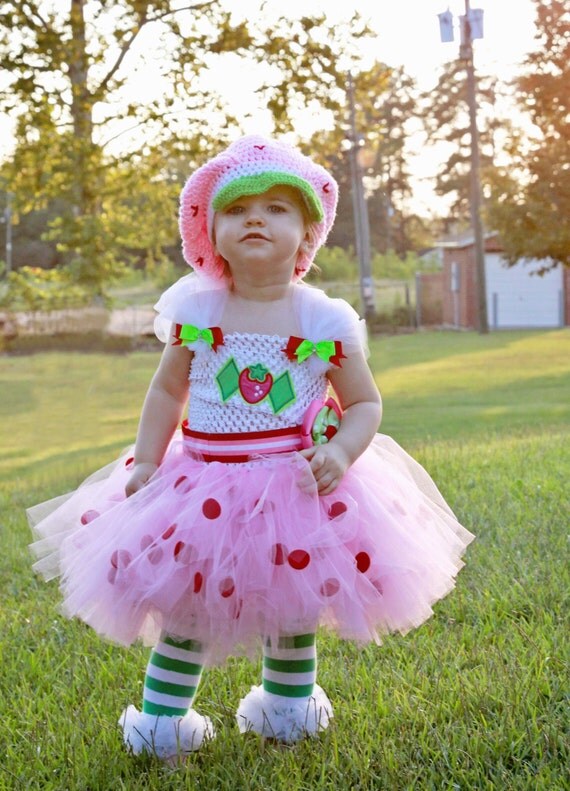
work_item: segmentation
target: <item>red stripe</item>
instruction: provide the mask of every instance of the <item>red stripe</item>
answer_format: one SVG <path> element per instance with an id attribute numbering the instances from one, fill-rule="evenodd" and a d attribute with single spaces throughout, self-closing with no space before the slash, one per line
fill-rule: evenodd
<path id="1" fill-rule="evenodd" d="M 249 461 L 257 456 L 279 453 L 289 453 L 302 448 L 300 432 L 300 427 L 295 427 L 254 432 L 236 432 L 224 434 L 214 434 L 206 432 L 199 432 L 188 428 L 187 421 L 182 424 L 183 435 L 188 438 L 187 450 L 207 462 L 217 461 L 225 463 L 241 463 Z M 291 447 L 261 448 L 257 451 L 252 449 L 247 453 L 216 454 L 216 445 L 232 443 L 235 445 L 235 451 L 239 451 L 240 446 L 254 440 L 266 440 L 288 438 L 292 440 Z M 192 447 L 192 439 L 200 440 L 211 446 L 206 451 Z"/>
<path id="2" fill-rule="evenodd" d="M 270 430 L 251 432 L 239 432 L 217 433 L 201 432 L 190 429 L 186 419 L 181 426 L 184 436 L 216 442 L 221 442 L 229 440 L 242 441 L 246 441 L 256 439 L 266 439 L 300 435 L 301 430 L 301 426 Z"/>
<path id="3" fill-rule="evenodd" d="M 246 455 L 224 456 L 218 456 L 214 454 L 210 454 L 202 453 L 198 451 L 192 451 L 202 459 L 207 462 L 218 461 L 224 463 L 243 463 L 251 460 L 251 456 Z"/>

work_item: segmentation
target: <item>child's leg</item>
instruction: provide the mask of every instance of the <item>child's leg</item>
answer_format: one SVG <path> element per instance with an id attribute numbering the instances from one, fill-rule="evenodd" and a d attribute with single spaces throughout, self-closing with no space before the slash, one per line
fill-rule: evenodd
<path id="1" fill-rule="evenodd" d="M 143 712 L 155 715 L 184 716 L 192 704 L 202 674 L 203 651 L 200 643 L 192 640 L 178 642 L 166 637 L 156 645 L 151 654 L 146 673 L 143 696 Z"/>
<path id="2" fill-rule="evenodd" d="M 133 705 L 127 708 L 119 721 L 123 729 L 125 743 L 134 754 L 145 752 L 167 759 L 198 749 L 205 738 L 213 738 L 214 732 L 209 718 L 203 717 L 191 708 L 202 671 L 204 652 L 201 643 L 192 640 L 178 641 L 166 636 L 153 648 L 147 668 L 143 696 L 143 709 L 140 713 Z"/>
<path id="3" fill-rule="evenodd" d="M 292 636 L 281 636 L 275 646 L 268 640 L 264 645 L 262 685 L 251 689 L 250 693 L 241 701 L 237 714 L 238 724 L 242 732 L 252 731 L 282 741 L 291 742 L 325 729 L 332 714 L 332 707 L 325 693 L 315 682 L 317 662 L 315 633 Z"/>
<path id="4" fill-rule="evenodd" d="M 276 646 L 272 646 L 269 640 L 265 642 L 263 657 L 262 682 L 264 691 L 273 695 L 285 698 L 308 698 L 313 694 L 316 678 L 317 658 L 315 633 L 293 636 L 284 636 L 280 637 Z"/>

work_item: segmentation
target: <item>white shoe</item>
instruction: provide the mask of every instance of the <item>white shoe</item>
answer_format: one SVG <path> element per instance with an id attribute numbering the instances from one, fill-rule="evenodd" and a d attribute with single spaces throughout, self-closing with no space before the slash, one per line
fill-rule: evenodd
<path id="1" fill-rule="evenodd" d="M 183 716 L 156 715 L 140 712 L 131 704 L 122 714 L 118 723 L 122 727 L 124 742 L 130 752 L 137 755 L 144 752 L 169 762 L 200 748 L 205 740 L 214 738 L 215 732 L 210 719 L 201 715 L 191 709 Z"/>
<path id="2" fill-rule="evenodd" d="M 327 728 L 330 720 L 333 716 L 332 705 L 324 691 L 316 684 L 311 697 L 297 699 L 278 696 L 264 691 L 261 685 L 252 687 L 250 692 L 240 702 L 236 716 L 240 732 L 245 733 L 252 731 L 261 735 L 284 742 L 295 742 L 308 735 L 313 735 Z"/>

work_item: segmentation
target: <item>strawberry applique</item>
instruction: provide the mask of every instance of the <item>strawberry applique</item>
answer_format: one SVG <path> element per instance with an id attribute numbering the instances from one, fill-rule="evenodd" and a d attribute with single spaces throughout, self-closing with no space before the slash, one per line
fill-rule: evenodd
<path id="1" fill-rule="evenodd" d="M 234 358 L 230 357 L 218 371 L 215 378 L 223 404 L 230 400 L 238 391 L 246 403 L 253 405 L 261 403 L 267 397 L 274 414 L 279 414 L 296 401 L 295 387 L 290 373 L 287 369 L 274 377 L 262 363 L 254 364 L 240 370 Z"/>
<path id="2" fill-rule="evenodd" d="M 270 392 L 273 384 L 273 377 L 269 371 L 261 364 L 254 364 L 242 370 L 239 376 L 239 390 L 244 400 L 248 403 L 253 404 L 258 403 L 264 399 Z"/>

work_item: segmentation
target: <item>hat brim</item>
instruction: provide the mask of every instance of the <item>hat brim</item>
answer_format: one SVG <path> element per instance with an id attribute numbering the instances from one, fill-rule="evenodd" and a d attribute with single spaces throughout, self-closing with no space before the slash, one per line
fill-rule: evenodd
<path id="1" fill-rule="evenodd" d="M 239 177 L 224 186 L 213 198 L 212 207 L 214 211 L 222 211 L 240 198 L 253 195 L 263 194 L 273 187 L 284 185 L 296 188 L 300 192 L 308 211 L 310 220 L 314 222 L 321 222 L 324 218 L 324 212 L 323 207 L 314 189 L 310 183 L 302 178 L 290 173 L 275 171 L 265 171 L 261 173 Z"/>

